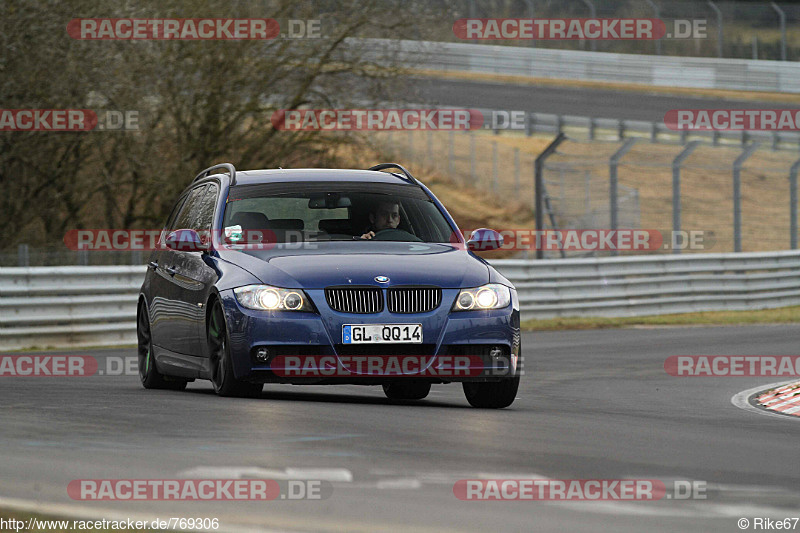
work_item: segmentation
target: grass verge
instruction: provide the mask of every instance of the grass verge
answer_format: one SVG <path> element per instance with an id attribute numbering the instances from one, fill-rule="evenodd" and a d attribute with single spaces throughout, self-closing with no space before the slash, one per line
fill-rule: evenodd
<path id="1" fill-rule="evenodd" d="M 752 311 L 726 311 L 660 315 L 637 317 L 619 317 L 615 318 L 597 317 L 564 317 L 548 319 L 538 319 L 523 321 L 521 326 L 524 331 L 575 330 L 601 329 L 640 326 L 658 327 L 663 326 L 728 326 L 758 324 L 777 324 L 800 323 L 800 306 Z"/>

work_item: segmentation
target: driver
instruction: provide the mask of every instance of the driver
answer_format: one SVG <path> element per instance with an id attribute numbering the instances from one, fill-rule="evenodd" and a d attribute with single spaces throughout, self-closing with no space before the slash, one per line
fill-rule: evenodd
<path id="1" fill-rule="evenodd" d="M 372 239 L 376 232 L 387 229 L 395 229 L 398 227 L 400 220 L 399 203 L 392 201 L 380 201 L 369 214 L 370 226 L 367 230 L 361 237 L 363 239 Z"/>

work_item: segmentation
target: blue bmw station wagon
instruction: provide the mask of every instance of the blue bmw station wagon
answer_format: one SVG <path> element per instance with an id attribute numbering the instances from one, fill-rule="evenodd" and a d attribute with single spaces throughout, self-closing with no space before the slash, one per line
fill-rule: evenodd
<path id="1" fill-rule="evenodd" d="M 389 162 L 364 170 L 332 169 L 286 169 L 239 171 L 227 162 L 202 171 L 182 193 L 166 222 L 140 292 L 137 316 L 139 372 L 143 387 L 182 390 L 190 380 L 208 379 L 220 396 L 258 396 L 264 383 L 317 384 L 357 384 L 382 386 L 387 398 L 417 400 L 427 397 L 432 384 L 461 382 L 468 403 L 476 407 L 503 408 L 515 401 L 521 373 L 520 318 L 517 294 L 513 285 L 473 251 L 502 247 L 501 234 L 487 229 L 476 230 L 467 242 L 444 207 L 430 191 L 401 166 Z"/>

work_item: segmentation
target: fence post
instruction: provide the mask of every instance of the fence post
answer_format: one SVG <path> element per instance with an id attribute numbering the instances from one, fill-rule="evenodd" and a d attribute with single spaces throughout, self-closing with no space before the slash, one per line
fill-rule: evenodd
<path id="1" fill-rule="evenodd" d="M 533 19 L 535 16 L 534 1 L 532 0 L 524 0 L 527 5 L 527 12 L 528 18 Z M 530 47 L 535 47 L 535 39 L 530 39 Z"/>
<path id="2" fill-rule="evenodd" d="M 427 130 L 426 137 L 427 135 L 427 150 L 426 157 L 427 159 L 426 164 L 436 167 L 435 162 L 433 155 L 433 134 L 432 130 Z"/>
<path id="3" fill-rule="evenodd" d="M 610 229 L 615 232 L 618 227 L 618 166 L 621 159 L 633 146 L 639 139 L 634 137 L 628 139 L 612 156 L 609 161 L 609 197 L 610 219 Z M 615 249 L 611 251 L 611 255 L 618 255 L 618 251 Z"/>
<path id="4" fill-rule="evenodd" d="M 798 159 L 792 166 L 790 170 L 790 232 L 791 230 L 790 243 L 791 249 L 797 249 L 798 242 L 798 225 L 797 214 L 798 192 L 798 172 L 800 169 L 800 159 Z"/>
<path id="5" fill-rule="evenodd" d="M 497 141 L 492 141 L 492 190 L 496 195 L 498 188 L 498 152 Z"/>
<path id="6" fill-rule="evenodd" d="M 592 0 L 583 0 L 584 4 L 588 6 L 590 10 L 590 15 L 593 20 L 597 18 L 595 5 Z M 591 50 L 596 51 L 597 49 L 596 40 L 592 39 L 591 42 Z"/>
<path id="7" fill-rule="evenodd" d="M 408 140 L 408 145 L 409 159 L 413 164 L 415 157 L 414 150 L 413 137 L 413 133 L 410 129 L 407 136 Z"/>
<path id="8" fill-rule="evenodd" d="M 618 123 L 618 140 L 623 140 L 625 133 L 625 129 L 624 120 L 619 118 Z"/>
<path id="9" fill-rule="evenodd" d="M 520 167 L 519 148 L 514 148 L 514 173 L 515 191 L 515 195 L 519 198 L 520 190 Z"/>
<path id="10" fill-rule="evenodd" d="M 454 137 L 455 133 L 451 130 L 449 133 L 448 158 L 448 171 L 451 175 L 454 173 Z"/>
<path id="11" fill-rule="evenodd" d="M 700 143 L 700 141 L 692 141 L 685 146 L 685 148 L 674 158 L 672 166 L 673 182 L 672 186 L 673 198 L 673 235 L 677 235 L 681 230 L 681 209 L 680 170 L 682 163 L 687 159 Z M 676 247 L 673 253 L 680 253 L 680 247 Z"/>
<path id="12" fill-rule="evenodd" d="M 742 252 L 741 241 L 741 168 L 743 164 L 759 147 L 759 143 L 753 143 L 746 148 L 737 158 L 733 165 L 733 197 L 734 211 L 733 215 L 734 231 L 734 252 Z"/>
<path id="13" fill-rule="evenodd" d="M 594 140 L 595 138 L 595 131 L 596 125 L 594 117 L 590 117 L 589 119 L 589 123 L 588 136 L 590 140 Z"/>
<path id="14" fill-rule="evenodd" d="M 477 181 L 476 167 L 475 146 L 475 134 L 470 133 L 470 174 L 473 184 Z"/>
<path id="15" fill-rule="evenodd" d="M 534 167 L 535 193 L 535 215 L 537 235 L 541 235 L 544 225 L 544 196 L 543 192 L 544 186 L 543 169 L 545 160 L 549 157 L 566 138 L 563 133 L 559 133 L 556 137 L 545 149 L 545 150 L 536 157 Z M 536 259 L 543 259 L 543 251 L 541 246 L 536 246 Z M 538 237 L 534 242 L 539 241 Z"/>
<path id="16" fill-rule="evenodd" d="M 781 33 L 781 48 L 780 52 L 782 61 L 786 61 L 786 19 L 785 12 L 773 1 L 771 5 L 778 14 Z"/>
<path id="17" fill-rule="evenodd" d="M 660 19 L 660 11 L 657 5 L 651 0 L 645 0 L 650 6 L 654 10 L 654 19 Z M 656 54 L 661 56 L 662 51 L 661 44 L 661 40 L 656 38 L 655 43 Z"/>
<path id="18" fill-rule="evenodd" d="M 718 33 L 718 57 L 723 57 L 723 27 L 722 12 L 716 5 L 712 0 L 708 0 L 708 4 L 715 11 L 717 19 Z"/>
<path id="19" fill-rule="evenodd" d="M 22 267 L 26 267 L 30 266 L 29 248 L 28 244 L 18 244 L 18 266 Z"/>

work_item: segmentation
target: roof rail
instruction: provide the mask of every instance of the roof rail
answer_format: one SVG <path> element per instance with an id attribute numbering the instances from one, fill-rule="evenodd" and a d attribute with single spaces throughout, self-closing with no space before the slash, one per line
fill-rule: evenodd
<path id="1" fill-rule="evenodd" d="M 421 183 L 413 177 L 409 171 L 402 166 L 398 164 L 394 163 L 383 163 L 371 167 L 367 170 L 374 171 L 378 171 L 390 168 L 396 168 L 400 170 L 412 183 L 421 186 Z"/>
<path id="2" fill-rule="evenodd" d="M 230 184 L 231 186 L 235 185 L 236 177 L 236 170 L 233 164 L 229 163 L 222 163 L 210 167 L 202 171 L 196 176 L 192 182 L 193 183 L 204 177 L 210 175 L 212 170 L 219 169 L 225 169 L 229 172 L 230 176 Z"/>

